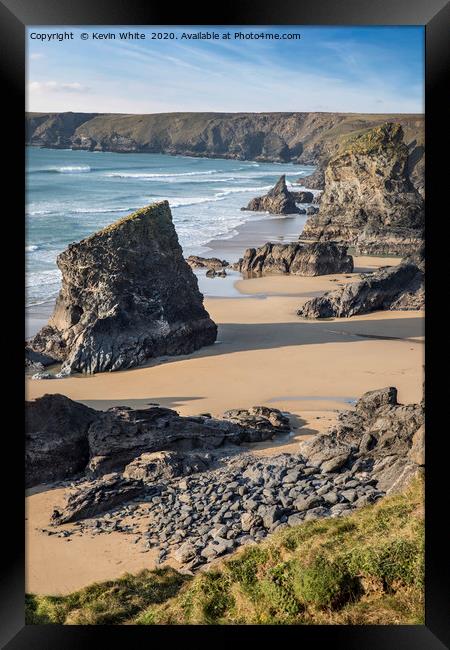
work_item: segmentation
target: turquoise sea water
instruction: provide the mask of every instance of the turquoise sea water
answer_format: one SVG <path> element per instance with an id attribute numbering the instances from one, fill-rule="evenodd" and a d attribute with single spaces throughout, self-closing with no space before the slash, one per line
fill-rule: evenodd
<path id="1" fill-rule="evenodd" d="M 132 211 L 158 200 L 167 199 L 171 206 L 174 223 L 185 255 L 207 253 L 206 243 L 212 239 L 230 238 L 236 234 L 236 227 L 250 219 L 262 219 L 264 215 L 241 211 L 251 198 L 265 192 L 285 173 L 289 184 L 311 173 L 314 168 L 308 166 L 173 156 L 158 154 L 129 154 L 43 149 L 28 147 L 26 152 L 26 297 L 28 306 L 39 305 L 54 299 L 60 287 L 60 274 L 56 266 L 56 257 L 70 243 L 79 240 Z"/>

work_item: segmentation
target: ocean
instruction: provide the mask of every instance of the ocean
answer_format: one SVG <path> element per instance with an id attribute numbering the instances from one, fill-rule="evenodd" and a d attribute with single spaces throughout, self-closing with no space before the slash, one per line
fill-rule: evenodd
<path id="1" fill-rule="evenodd" d="M 281 174 L 286 174 L 288 186 L 315 169 L 310 166 L 174 156 L 159 154 L 129 154 L 45 149 L 26 147 L 26 305 L 31 308 L 51 302 L 55 299 L 60 287 L 60 273 L 56 265 L 56 257 L 69 243 L 78 241 L 123 216 L 152 202 L 165 199 L 169 201 L 177 234 L 186 257 L 191 254 L 208 255 L 208 242 L 214 239 L 229 239 L 236 235 L 236 228 L 249 220 L 271 218 L 261 213 L 245 212 L 240 210 L 251 198 L 263 194 L 275 184 Z"/>

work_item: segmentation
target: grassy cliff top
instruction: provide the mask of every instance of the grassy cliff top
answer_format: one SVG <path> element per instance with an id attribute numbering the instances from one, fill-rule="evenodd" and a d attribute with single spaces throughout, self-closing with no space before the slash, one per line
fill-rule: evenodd
<path id="1" fill-rule="evenodd" d="M 66 596 L 53 597 L 28 595 L 26 599 L 26 623 L 34 624 L 265 624 L 423 624 L 424 616 L 423 590 L 424 570 L 423 481 L 417 478 L 404 494 L 388 497 L 347 517 L 310 521 L 274 534 L 262 543 L 246 547 L 207 571 L 198 573 L 195 577 L 183 575 L 171 568 L 163 568 L 96 584 Z"/>
<path id="2" fill-rule="evenodd" d="M 340 155 L 351 153 L 371 155 L 379 153 L 388 149 L 398 148 L 403 142 L 403 131 L 402 126 L 398 123 L 387 122 L 372 128 L 353 133 L 342 141 L 339 154 Z"/>
<path id="3" fill-rule="evenodd" d="M 139 209 L 134 212 L 119 219 L 91 236 L 93 237 L 113 232 L 122 228 L 122 226 L 129 223 L 138 221 L 143 219 L 147 220 L 149 218 L 155 220 L 155 225 L 162 220 L 166 221 L 169 216 L 171 222 L 171 215 L 168 200 L 163 201 L 159 201 Z"/>

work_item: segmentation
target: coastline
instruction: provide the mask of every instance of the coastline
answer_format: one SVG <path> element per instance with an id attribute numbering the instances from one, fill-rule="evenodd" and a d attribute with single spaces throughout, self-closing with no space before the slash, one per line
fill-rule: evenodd
<path id="1" fill-rule="evenodd" d="M 226 277 L 209 279 L 198 273 L 200 289 L 205 292 L 205 306 L 220 329 L 217 342 L 190 355 L 162 359 L 134 369 L 85 377 L 77 375 L 62 379 L 36 380 L 26 377 L 26 399 L 34 399 L 48 393 L 60 393 L 97 409 L 120 405 L 144 408 L 151 402 L 177 410 L 182 415 L 194 415 L 205 412 L 218 416 L 228 409 L 265 405 L 291 413 L 292 433 L 275 441 L 243 445 L 241 450 L 264 456 L 284 452 L 296 452 L 300 442 L 326 430 L 334 423 L 338 411 L 352 407 L 352 402 L 369 390 L 391 385 L 397 386 L 400 403 L 420 402 L 422 391 L 423 337 L 423 313 L 383 311 L 346 319 L 304 321 L 295 313 L 307 299 L 355 279 L 359 273 L 385 265 L 399 264 L 399 258 L 355 257 L 355 273 L 310 277 L 276 275 L 244 280 L 237 272 Z M 34 593 L 68 593 L 98 580 L 110 579 L 156 565 L 156 555 L 151 551 L 144 553 L 127 533 L 112 533 L 108 536 L 78 535 L 67 538 L 41 532 L 48 526 L 51 509 L 62 497 L 65 488 L 45 486 L 26 497 L 27 527 L 27 562 L 26 591 Z M 298 239 L 296 217 L 268 219 L 251 219 L 241 226 L 233 239 L 209 241 L 210 254 L 230 260 L 240 257 L 248 244 L 258 245 L 270 241 L 290 241 Z M 34 324 L 43 323 L 54 305 L 49 304 L 33 311 Z M 91 559 L 81 566 L 76 557 Z"/>

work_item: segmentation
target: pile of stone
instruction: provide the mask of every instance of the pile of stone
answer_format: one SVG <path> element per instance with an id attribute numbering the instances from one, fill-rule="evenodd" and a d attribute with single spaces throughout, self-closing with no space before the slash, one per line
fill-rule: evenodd
<path id="1" fill-rule="evenodd" d="M 172 557 L 191 571 L 245 544 L 257 542 L 280 528 L 319 518 L 343 516 L 388 494 L 402 489 L 424 466 L 424 404 L 399 405 L 395 387 L 368 392 L 356 403 L 355 408 L 341 413 L 336 424 L 327 432 L 301 444 L 298 453 L 259 457 L 248 452 L 236 453 L 236 447 L 206 450 L 174 451 L 136 456 L 119 472 L 93 479 L 80 479 L 69 492 L 65 506 L 53 513 L 53 530 L 59 534 L 97 534 L 120 531 L 133 535 L 133 541 L 141 545 L 141 550 L 157 549 L 160 563 Z M 258 426 L 265 432 L 269 422 L 276 428 L 287 431 L 284 414 L 259 406 L 254 412 L 236 410 L 228 412 L 229 418 L 245 428 L 253 422 L 251 439 L 257 439 Z M 78 522 L 69 529 L 60 528 L 69 522 Z"/>

